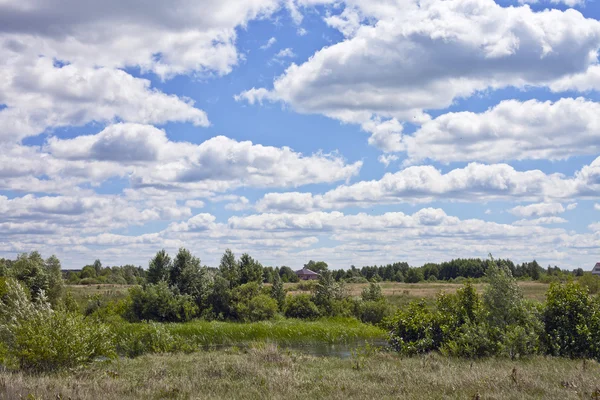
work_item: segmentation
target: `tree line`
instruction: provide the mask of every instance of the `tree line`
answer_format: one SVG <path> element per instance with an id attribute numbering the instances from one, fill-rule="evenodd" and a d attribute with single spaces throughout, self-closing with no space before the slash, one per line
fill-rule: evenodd
<path id="1" fill-rule="evenodd" d="M 424 281 L 450 281 L 462 278 L 483 278 L 491 264 L 490 259 L 470 258 L 459 258 L 440 263 L 427 263 L 420 267 L 412 267 L 406 262 L 398 262 L 385 265 L 364 266 L 359 269 L 353 265 L 348 269 L 330 270 L 326 262 L 310 260 L 303 266 L 317 273 L 325 271 L 330 271 L 335 281 L 351 283 L 380 282 L 397 282 L 416 283 Z M 108 267 L 103 267 L 100 260 L 96 260 L 93 264 L 87 265 L 80 270 L 63 270 L 63 276 L 68 284 L 141 284 L 154 281 L 149 275 L 149 271 L 140 266 L 129 265 Z M 583 269 L 579 268 L 574 271 L 563 270 L 556 266 L 544 268 L 535 260 L 518 264 L 509 259 L 501 259 L 494 261 L 511 271 L 513 277 L 524 279 L 552 281 L 563 280 L 572 275 L 583 276 Z M 287 266 L 276 267 L 264 266 L 245 253 L 239 262 L 244 264 L 243 271 L 252 258 L 253 276 L 251 280 L 266 283 L 273 283 L 277 276 L 283 283 L 293 283 L 299 280 L 294 270 Z M 202 266 L 210 271 L 219 271 L 222 267 L 216 268 Z M 231 253 L 229 249 L 225 254 Z"/>

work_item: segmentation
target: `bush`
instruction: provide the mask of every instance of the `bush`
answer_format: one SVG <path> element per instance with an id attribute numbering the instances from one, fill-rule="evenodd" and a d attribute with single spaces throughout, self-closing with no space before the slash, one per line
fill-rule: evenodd
<path id="1" fill-rule="evenodd" d="M 562 284 L 552 284 L 547 293 L 546 307 L 543 316 L 545 335 L 545 342 L 551 354 L 557 356 L 596 358 L 600 356 L 599 346 L 600 311 L 597 300 L 593 302 L 586 289 L 575 283 Z"/>
<path id="2" fill-rule="evenodd" d="M 169 288 L 167 283 L 163 281 L 156 284 L 150 284 L 144 287 L 135 287 L 130 289 L 130 316 L 138 320 L 150 320 L 162 322 L 183 322 L 188 321 L 195 317 L 198 313 L 198 308 L 192 296 L 176 294 Z"/>
<path id="3" fill-rule="evenodd" d="M 368 287 L 364 288 L 361 294 L 362 300 L 366 302 L 371 301 L 377 302 L 378 301 L 383 300 L 383 297 L 381 287 L 376 283 L 370 283 Z"/>
<path id="4" fill-rule="evenodd" d="M 600 277 L 587 272 L 578 278 L 578 282 L 581 286 L 587 288 L 590 294 L 596 294 L 600 292 Z"/>
<path id="5" fill-rule="evenodd" d="M 251 299 L 248 304 L 248 312 L 247 316 L 244 320 L 253 322 L 272 319 L 276 314 L 278 310 L 278 305 L 276 300 L 265 294 L 261 294 Z"/>
<path id="6" fill-rule="evenodd" d="M 293 296 L 288 296 L 286 299 L 286 303 L 284 308 L 284 312 L 285 316 L 289 318 L 312 319 L 318 318 L 320 316 L 320 312 L 315 304 L 312 300 L 310 295 L 304 294 L 301 294 Z"/>
<path id="7" fill-rule="evenodd" d="M 411 302 L 407 308 L 396 313 L 392 318 L 388 319 L 385 323 L 390 331 L 390 345 L 397 351 L 406 355 L 412 355 L 437 350 L 443 341 L 443 333 L 441 325 L 441 315 L 436 311 L 430 310 L 423 301 L 419 302 Z"/>
<path id="8" fill-rule="evenodd" d="M 32 302 L 18 282 L 12 280 L 7 283 L 7 292 L 0 301 L 0 338 L 3 344 L 5 363 L 23 369 L 43 371 L 74 367 L 91 361 L 99 356 L 114 357 L 113 336 L 107 326 L 86 318 L 79 314 L 52 310 L 42 293 L 38 296 L 38 301 Z"/>
<path id="9" fill-rule="evenodd" d="M 386 318 L 389 317 L 393 314 L 393 310 L 391 306 L 381 299 L 380 301 L 364 301 L 359 304 L 358 309 L 358 314 L 357 316 L 361 321 L 366 323 L 377 324 Z"/>

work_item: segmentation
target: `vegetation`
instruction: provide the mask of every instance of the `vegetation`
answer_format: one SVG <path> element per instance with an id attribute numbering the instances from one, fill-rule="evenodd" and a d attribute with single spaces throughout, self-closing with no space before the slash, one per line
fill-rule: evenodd
<path id="1" fill-rule="evenodd" d="M 37 375 L 18 373 L 0 372 L 0 399 L 97 399 L 100 392 L 105 400 L 138 399 L 195 399 L 200 398 L 223 399 L 318 399 L 327 398 L 338 399 L 397 398 L 408 399 L 590 399 L 597 398 L 600 385 L 600 365 L 596 362 L 537 356 L 524 361 L 514 361 L 504 358 L 490 358 L 474 361 L 444 357 L 432 354 L 403 359 L 391 353 L 370 352 L 345 359 L 334 357 L 316 357 L 283 350 L 273 345 L 258 345 L 249 349 L 234 349 L 199 352 L 191 354 L 167 354 L 147 355 L 111 363 L 97 363 L 77 373 Z"/>
<path id="2" fill-rule="evenodd" d="M 512 271 L 532 271 L 531 265 L 512 266 L 505 260 L 486 259 L 483 276 L 460 286 L 434 282 L 453 265 L 465 266 L 463 271 L 478 271 L 476 262 L 450 263 L 435 272 L 434 266 L 399 271 L 406 280 L 428 279 L 418 286 L 406 283 L 382 283 L 374 274 L 368 283 L 348 283 L 346 279 L 336 279 L 336 271 L 329 271 L 326 263 L 310 261 L 307 266 L 320 271 L 319 281 L 291 283 L 279 269 L 266 268 L 246 253 L 238 259 L 229 249 L 224 254 L 218 269 L 206 267 L 189 250 L 181 248 L 174 258 L 161 250 L 150 260 L 148 271 L 134 276 L 137 283 L 123 290 L 113 286 L 70 286 L 66 291 L 60 273 L 60 262 L 55 256 L 45 260 L 36 252 L 22 255 L 13 261 L 2 260 L 0 271 L 0 364 L 11 370 L 47 371 L 73 368 L 118 355 L 136 357 L 154 353 L 188 353 L 217 346 L 243 346 L 258 341 L 287 345 L 299 343 L 354 343 L 358 341 L 389 341 L 389 348 L 405 356 L 433 353 L 459 358 L 478 359 L 496 356 L 513 359 L 549 356 L 600 360 L 600 298 L 594 294 L 600 286 L 597 278 L 584 273 L 562 276 L 549 286 L 538 283 L 518 282 Z M 368 348 L 355 354 L 354 368 L 362 368 L 370 357 L 381 357 Z M 102 277 L 106 269 L 98 262 L 84 270 Z M 410 301 L 416 294 L 428 294 L 430 300 Z M 407 303 L 397 302 L 397 296 L 407 297 Z M 453 289 L 430 297 L 441 288 Z M 410 290 L 416 291 L 410 296 L 404 292 Z M 397 287 L 407 288 L 396 294 Z M 527 297 L 521 288 L 528 288 Z M 546 295 L 539 288 L 548 288 Z"/>

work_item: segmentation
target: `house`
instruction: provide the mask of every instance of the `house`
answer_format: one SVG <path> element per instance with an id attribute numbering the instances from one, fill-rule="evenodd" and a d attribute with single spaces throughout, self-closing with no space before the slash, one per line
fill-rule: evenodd
<path id="1" fill-rule="evenodd" d="M 319 274 L 306 268 L 303 268 L 303 269 L 296 271 L 295 272 L 299 279 L 302 280 L 316 280 L 319 278 Z"/>
<path id="2" fill-rule="evenodd" d="M 600 275 L 600 262 L 598 262 L 598 264 L 597 262 L 592 270 L 592 274 L 595 275 Z"/>

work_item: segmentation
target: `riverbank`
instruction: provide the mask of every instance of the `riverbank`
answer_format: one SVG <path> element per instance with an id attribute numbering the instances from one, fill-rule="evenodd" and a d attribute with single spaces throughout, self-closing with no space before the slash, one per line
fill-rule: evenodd
<path id="1" fill-rule="evenodd" d="M 477 361 L 441 357 L 434 354 L 410 358 L 403 358 L 394 353 L 381 353 L 365 349 L 348 358 L 330 357 L 316 357 L 263 344 L 246 349 L 233 348 L 217 351 L 204 351 L 188 354 L 145 355 L 137 358 L 95 363 L 90 367 L 69 372 L 35 375 L 20 372 L 16 373 L 0 372 L 0 399 L 100 399 L 238 399 L 319 399 L 323 398 L 340 399 L 394 398 L 413 399 L 569 399 L 592 398 L 600 386 L 600 365 L 596 362 L 537 356 L 529 359 L 514 361 L 494 358 Z"/>

